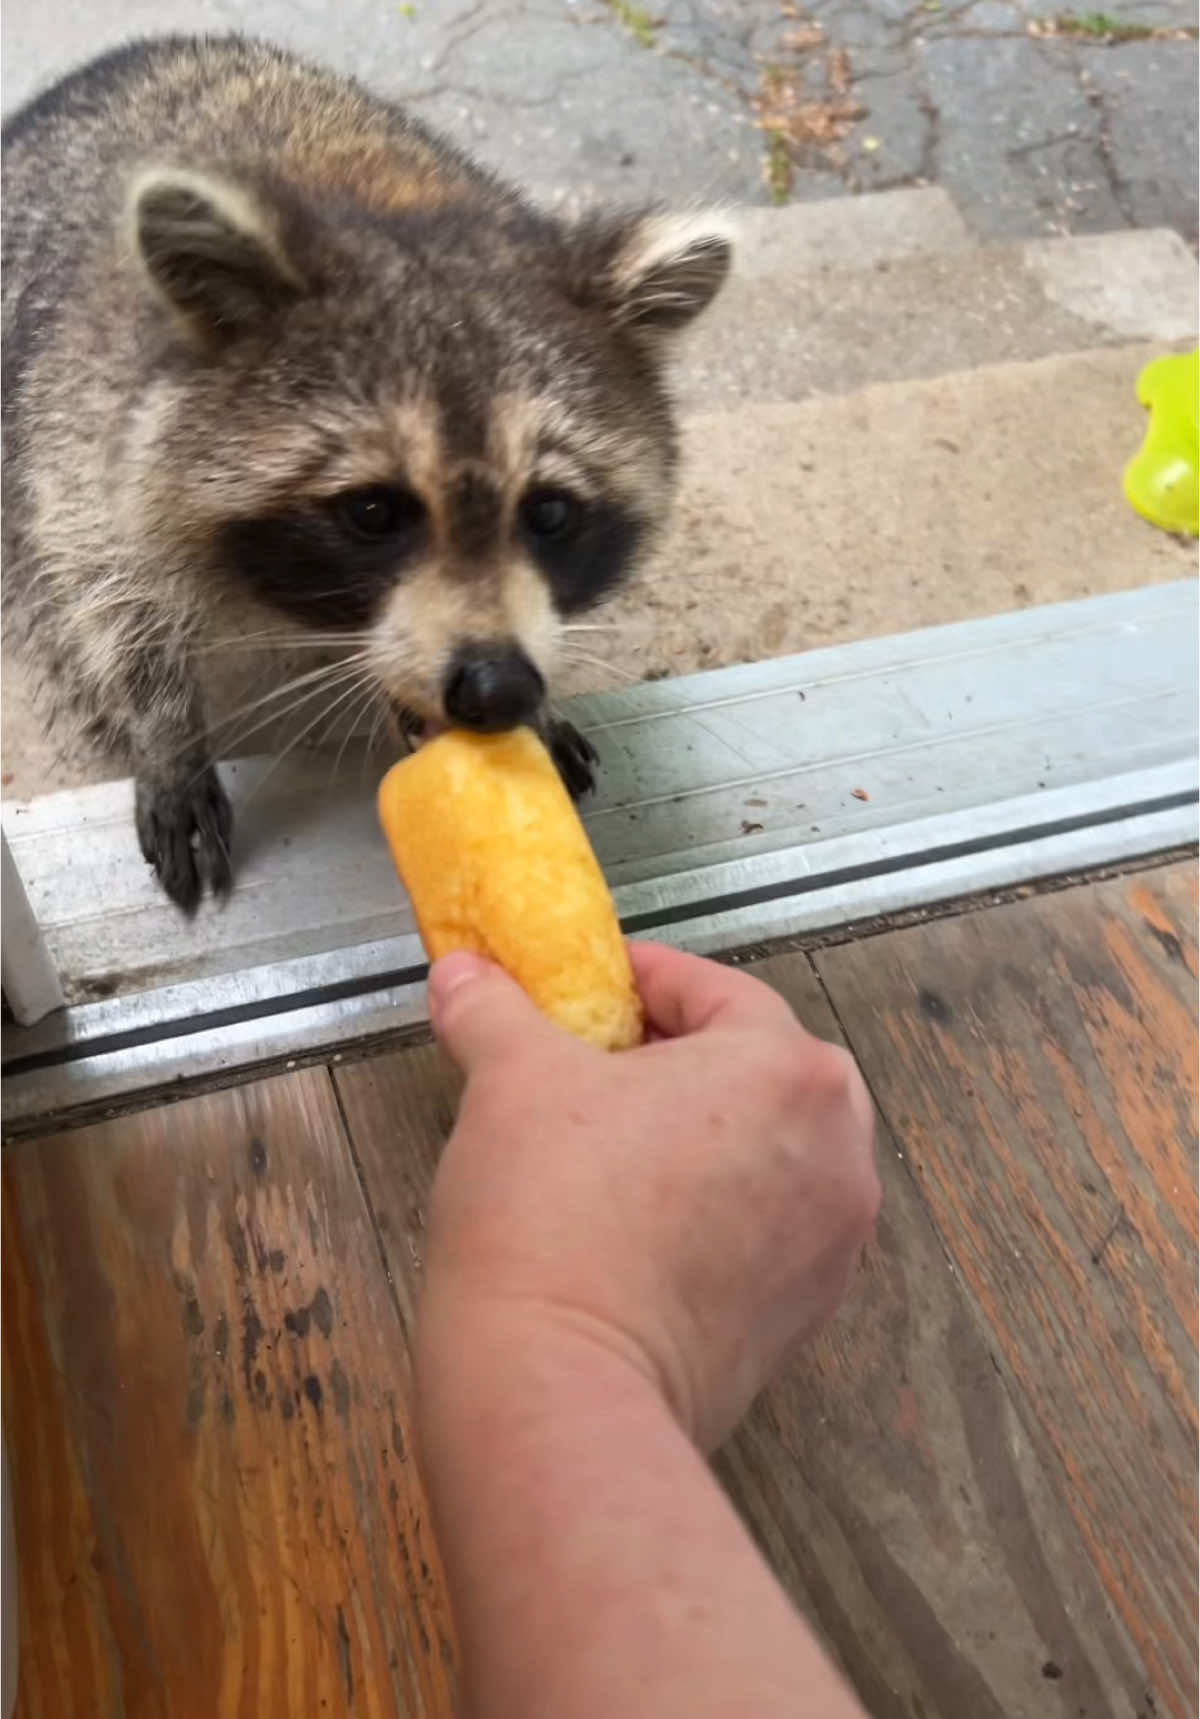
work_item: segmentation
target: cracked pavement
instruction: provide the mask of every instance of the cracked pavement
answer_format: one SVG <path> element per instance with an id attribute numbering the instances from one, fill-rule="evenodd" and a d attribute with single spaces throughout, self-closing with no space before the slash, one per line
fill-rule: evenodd
<path id="1" fill-rule="evenodd" d="M 1195 245 L 1197 222 L 1197 52 L 1195 7 L 1186 0 L 1116 0 L 1081 32 L 1062 28 L 1068 9 L 1049 0 L 657 0 L 339 0 L 186 0 L 74 0 L 69 8 L 9 0 L 2 17 L 4 111 L 71 65 L 130 36 L 170 30 L 240 30 L 262 35 L 359 76 L 453 136 L 496 169 L 565 207 L 600 199 L 767 203 L 926 183 L 944 185 L 976 232 L 986 238 L 1171 225 Z"/>

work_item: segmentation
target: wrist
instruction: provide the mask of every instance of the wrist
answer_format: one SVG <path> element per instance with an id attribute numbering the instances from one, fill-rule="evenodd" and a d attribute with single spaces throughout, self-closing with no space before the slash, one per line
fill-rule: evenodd
<path id="1" fill-rule="evenodd" d="M 670 1409 L 669 1394 L 656 1367 L 636 1340 L 600 1317 L 532 1295 L 498 1295 L 435 1273 L 425 1285 L 416 1343 L 417 1388 L 425 1416 L 528 1414 L 541 1405 L 558 1415 L 605 1392 Z"/>
<path id="2" fill-rule="evenodd" d="M 456 1615 L 463 1671 L 462 1711 L 473 1715 L 552 1714 L 591 1719 L 637 1710 L 675 1716 L 775 1714 L 794 1710 L 797 1689 L 820 1691 L 834 1680 L 678 1422 L 652 1370 L 603 1332 L 546 1308 L 466 1301 L 443 1280 L 429 1287 L 418 1337 L 418 1410 L 422 1466 Z M 840 1694 L 837 1702 L 814 1702 L 813 1712 L 851 1713 Z"/>

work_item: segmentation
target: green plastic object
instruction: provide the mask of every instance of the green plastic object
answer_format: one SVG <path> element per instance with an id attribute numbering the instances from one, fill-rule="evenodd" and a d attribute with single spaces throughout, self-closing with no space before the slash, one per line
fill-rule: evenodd
<path id="1" fill-rule="evenodd" d="M 1124 470 L 1124 492 L 1131 506 L 1153 525 L 1171 533 L 1200 534 L 1200 400 L 1200 349 L 1189 354 L 1164 356 L 1151 362 L 1140 373 L 1137 383 L 1137 399 L 1148 409 L 1149 417 L 1143 445 Z"/>

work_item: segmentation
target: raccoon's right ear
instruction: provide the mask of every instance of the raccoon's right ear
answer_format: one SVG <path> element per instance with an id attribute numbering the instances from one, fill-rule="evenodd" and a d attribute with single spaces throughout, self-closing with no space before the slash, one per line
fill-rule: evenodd
<path id="1" fill-rule="evenodd" d="M 303 280 L 286 252 L 278 215 L 245 188 L 217 177 L 175 168 L 155 168 L 142 173 L 132 185 L 128 208 L 133 246 L 152 287 L 194 335 L 206 340 L 242 329 L 261 320 L 275 305 L 304 291 Z"/>
<path id="2" fill-rule="evenodd" d="M 585 218 L 571 236 L 574 293 L 582 302 L 603 308 L 616 324 L 653 349 L 691 323 L 713 300 L 728 276 L 733 254 L 733 225 L 719 214 L 677 215 L 649 212 L 641 215 Z"/>

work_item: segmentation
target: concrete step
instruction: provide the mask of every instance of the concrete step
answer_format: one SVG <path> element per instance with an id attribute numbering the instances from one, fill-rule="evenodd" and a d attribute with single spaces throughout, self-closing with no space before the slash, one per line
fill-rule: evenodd
<path id="1" fill-rule="evenodd" d="M 738 275 L 746 279 L 836 264 L 867 266 L 892 258 L 968 249 L 975 241 L 948 193 L 938 187 L 917 187 L 775 207 L 739 207 L 731 214 L 737 229 Z M 592 208 L 605 208 L 612 200 L 567 188 L 534 193 L 535 201 L 561 215 L 575 217 Z"/>
<path id="2" fill-rule="evenodd" d="M 773 223 L 837 204 L 751 213 L 747 253 L 730 284 L 681 349 L 676 393 L 685 409 L 697 411 L 764 401 L 798 401 L 822 394 L 846 394 L 873 384 L 931 377 L 997 363 L 1024 361 L 1142 340 L 1171 344 L 1196 338 L 1197 276 L 1195 260 L 1177 234 L 1163 230 L 1129 231 L 988 247 L 945 246 L 906 254 L 886 249 L 883 211 L 873 217 L 881 247 L 853 262 L 851 229 L 823 262 L 814 258 L 801 232 L 792 244 L 782 227 L 776 240 L 765 236 Z"/>
<path id="3" fill-rule="evenodd" d="M 672 675 L 1193 576 L 1196 549 L 1145 524 L 1124 501 L 1120 474 L 1144 434 L 1145 417 L 1133 391 L 1139 368 L 1158 348 L 1142 345 L 981 367 L 934 378 L 878 384 L 850 395 L 795 403 L 755 403 L 694 416 L 686 424 L 684 486 L 672 531 L 642 579 L 604 615 L 616 630 L 594 635 L 588 650 L 642 676 Z M 586 686 L 607 684 L 598 669 Z"/>
<path id="4" fill-rule="evenodd" d="M 732 212 L 737 234 L 736 279 L 743 283 L 771 277 L 791 278 L 798 272 L 835 266 L 868 267 L 902 258 L 962 252 L 976 243 L 948 193 L 938 187 L 904 189 L 774 208 L 745 207 Z"/>

